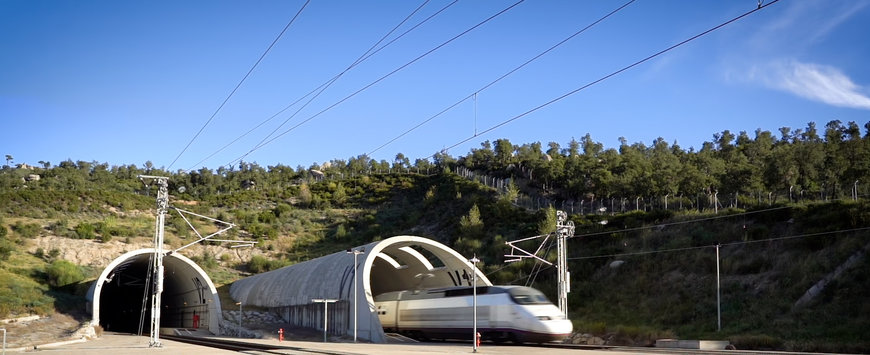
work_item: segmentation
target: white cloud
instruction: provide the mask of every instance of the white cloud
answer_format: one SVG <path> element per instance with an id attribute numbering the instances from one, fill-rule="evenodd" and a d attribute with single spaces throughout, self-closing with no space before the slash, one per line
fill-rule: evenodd
<path id="1" fill-rule="evenodd" d="M 778 61 L 765 66 L 753 68 L 749 75 L 751 80 L 760 82 L 771 88 L 788 92 L 804 98 L 835 106 L 870 110 L 870 98 L 867 94 L 867 90 L 854 83 L 850 78 L 834 67 L 809 63 L 803 63 L 792 60 L 790 61 Z"/>

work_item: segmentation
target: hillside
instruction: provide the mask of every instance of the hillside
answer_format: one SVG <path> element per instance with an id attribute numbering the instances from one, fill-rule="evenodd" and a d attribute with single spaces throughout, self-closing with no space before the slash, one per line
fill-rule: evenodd
<path id="1" fill-rule="evenodd" d="M 868 260 L 861 257 L 843 269 L 848 260 L 870 248 L 866 229 L 870 224 L 870 209 L 865 202 L 838 201 L 830 202 L 805 202 L 783 205 L 760 205 L 751 209 L 630 209 L 616 213 L 606 209 L 569 216 L 577 226 L 576 237 L 569 241 L 569 266 L 572 282 L 568 311 L 579 332 L 592 333 L 615 343 L 643 344 L 658 337 L 730 339 L 741 348 L 870 352 L 867 314 L 870 285 L 867 280 Z M 183 251 L 200 264 L 219 287 L 239 278 L 396 235 L 411 234 L 437 239 L 466 255 L 476 253 L 483 261 L 483 269 L 496 284 L 531 284 L 555 299 L 553 269 L 536 269 L 532 262 L 503 264 L 504 242 L 532 236 L 552 228 L 545 223 L 552 210 L 519 208 L 513 203 L 523 196 L 547 193 L 522 178 L 496 189 L 444 169 L 325 176 L 323 180 L 300 169 L 247 167 L 214 175 L 206 170 L 181 175 L 151 170 L 150 174 L 171 176 L 171 205 L 238 224 L 226 237 L 259 241 L 254 249 L 230 249 L 210 243 Z M 123 252 L 149 245 L 153 231 L 153 196 L 135 176 L 147 172 L 134 166 L 100 168 L 82 162 L 40 170 L 2 169 L 0 179 L 0 319 L 28 314 L 72 313 L 81 318 L 83 291 L 109 260 Z M 177 247 L 193 239 L 185 223 L 173 213 L 167 220 L 167 243 Z M 715 244 L 720 252 L 722 330 L 717 332 Z M 840 268 L 816 297 L 796 307 L 803 294 Z M 199 230 L 210 231 L 216 227 L 203 221 L 193 221 Z M 42 177 L 37 181 L 21 180 L 34 172 Z"/>

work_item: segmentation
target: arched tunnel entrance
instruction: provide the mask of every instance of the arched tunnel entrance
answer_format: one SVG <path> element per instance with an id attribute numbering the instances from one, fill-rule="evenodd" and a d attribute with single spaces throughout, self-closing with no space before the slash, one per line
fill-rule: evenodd
<path id="1" fill-rule="evenodd" d="M 355 292 L 357 301 L 358 330 L 361 337 L 374 342 L 384 342 L 384 333 L 375 309 L 374 296 L 393 291 L 440 288 L 471 285 L 473 268 L 466 257 L 445 245 L 431 239 L 414 236 L 397 236 L 353 249 L 364 252 L 356 260 L 350 251 L 342 251 L 290 266 L 238 280 L 231 286 L 230 293 L 233 299 L 244 304 L 270 308 L 288 322 L 300 326 L 322 329 L 323 319 L 323 305 L 313 303 L 312 299 L 334 299 L 338 302 L 329 306 L 329 329 L 336 334 L 353 333 L 353 305 Z M 481 286 L 492 286 L 491 282 L 477 269 L 477 283 Z M 358 284 L 354 287 L 355 270 L 357 270 L 356 280 Z"/>
<path id="2" fill-rule="evenodd" d="M 392 291 L 417 290 L 458 286 L 472 286 L 471 268 L 465 258 L 442 244 L 420 238 L 409 239 L 403 240 L 399 238 L 387 243 L 372 244 L 371 256 L 362 267 L 363 279 L 362 281 L 373 296 Z M 478 275 L 478 283 L 482 285 L 490 284 L 484 275 Z"/>
<path id="3" fill-rule="evenodd" d="M 152 297 L 150 288 L 146 291 L 146 286 L 149 282 L 148 273 L 152 264 L 153 249 L 142 249 L 127 253 L 114 260 L 103 272 L 90 288 L 88 295 L 92 312 L 93 324 L 102 326 L 104 330 L 138 334 L 140 330 L 145 334 L 150 331 Z M 219 334 L 220 302 L 215 287 L 202 269 L 189 259 L 179 254 L 169 254 L 164 257 L 164 284 L 161 302 L 161 317 L 160 328 L 193 328 L 207 330 L 215 334 Z"/>

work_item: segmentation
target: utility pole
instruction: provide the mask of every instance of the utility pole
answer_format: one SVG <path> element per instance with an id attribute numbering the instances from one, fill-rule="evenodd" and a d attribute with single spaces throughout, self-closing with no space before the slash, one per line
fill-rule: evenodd
<path id="1" fill-rule="evenodd" d="M 163 287 L 164 268 L 163 264 L 164 250 L 163 252 L 164 236 L 164 228 L 165 216 L 168 206 L 168 177 L 141 175 L 139 177 L 143 182 L 147 179 L 152 179 L 157 182 L 158 190 L 156 199 L 157 203 L 157 217 L 155 227 L 154 250 L 151 271 L 154 275 L 152 289 L 150 337 L 149 347 L 162 347 L 159 337 L 161 302 Z"/>
<path id="2" fill-rule="evenodd" d="M 558 274 L 559 308 L 567 320 L 568 312 L 567 295 L 570 291 L 570 274 L 567 269 L 567 257 L 566 240 L 574 235 L 574 226 L 572 221 L 567 221 L 567 214 L 563 211 L 557 211 L 557 245 L 558 263 L 557 270 Z"/>
<path id="3" fill-rule="evenodd" d="M 717 242 L 716 247 L 715 245 L 716 251 L 716 268 L 717 276 L 716 274 L 717 292 L 717 331 L 721 331 L 721 305 L 720 274 L 720 254 L 719 250 L 721 245 Z"/>
<path id="4" fill-rule="evenodd" d="M 469 261 L 473 266 L 472 272 L 473 304 L 473 335 L 472 339 L 473 347 L 473 352 L 477 352 L 478 348 L 477 323 L 477 304 L 476 279 L 477 269 L 476 265 L 480 260 L 476 256 L 476 252 Z"/>
<path id="5" fill-rule="evenodd" d="M 239 311 L 240 309 L 239 318 L 239 338 L 242 338 L 242 332 L 243 312 L 243 303 L 241 302 L 237 302 L 236 305 L 239 305 Z"/>
<path id="6" fill-rule="evenodd" d="M 568 217 L 565 211 L 557 211 L 557 219 L 556 232 L 507 242 L 505 243 L 511 247 L 511 253 L 505 255 L 505 263 L 516 262 L 528 258 L 532 258 L 548 265 L 554 265 L 543 257 L 537 256 L 551 236 L 555 237 L 557 245 L 557 262 L 558 282 L 557 289 L 558 305 L 563 315 L 567 318 L 568 312 L 567 299 L 567 295 L 570 291 L 570 274 L 567 269 L 567 253 L 566 240 L 574 236 L 575 227 L 573 221 L 568 220 Z M 543 238 L 542 242 L 534 252 L 528 252 L 514 245 L 518 243 L 539 238 Z"/>
<path id="7" fill-rule="evenodd" d="M 164 251 L 164 232 L 165 216 L 169 207 L 168 177 L 162 176 L 139 175 L 138 178 L 148 187 L 152 181 L 157 183 L 158 191 L 156 198 L 157 206 L 157 218 L 155 224 L 154 253 L 151 263 L 152 281 L 152 290 L 150 338 L 149 347 L 162 347 L 159 337 L 161 316 L 161 303 L 164 284 L 164 271 L 163 258 L 167 255 Z M 179 209 L 174 208 L 197 235 L 200 239 L 169 252 L 175 253 L 192 245 L 205 240 L 219 241 L 233 243 L 237 246 L 252 246 L 256 241 L 232 240 L 222 240 L 210 239 L 214 236 L 221 234 L 235 226 L 234 224 L 207 217 Z M 202 236 L 184 214 L 193 215 L 223 225 L 221 229 L 207 236 Z"/>
<path id="8" fill-rule="evenodd" d="M 337 299 L 312 299 L 312 302 L 317 303 L 323 303 L 324 305 L 324 338 L 323 342 L 327 342 L 328 317 L 328 304 L 337 302 Z"/>
<path id="9" fill-rule="evenodd" d="M 353 274 L 354 304 L 353 313 L 354 311 L 354 343 L 358 342 L 357 341 L 358 320 L 357 299 L 358 290 L 357 285 L 358 281 L 357 280 L 357 261 L 358 255 L 366 253 L 363 247 L 362 249 L 355 249 L 357 250 L 348 249 L 345 253 L 353 254 L 354 258 Z"/>

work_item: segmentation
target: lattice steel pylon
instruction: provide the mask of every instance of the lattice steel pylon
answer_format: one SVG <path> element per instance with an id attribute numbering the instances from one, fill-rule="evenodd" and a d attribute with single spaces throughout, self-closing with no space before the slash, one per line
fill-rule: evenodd
<path id="1" fill-rule="evenodd" d="M 556 238 L 557 248 L 557 268 L 558 276 L 557 287 L 558 307 L 567 320 L 568 312 L 567 295 L 570 291 L 570 274 L 567 268 L 567 255 L 566 240 L 574 236 L 575 228 L 573 221 L 568 220 L 567 212 L 561 211 L 556 211 L 557 215 L 556 231 L 553 233 L 542 235 L 506 242 L 507 245 L 511 247 L 511 253 L 505 255 L 505 262 L 507 263 L 520 261 L 528 258 L 532 258 L 552 266 L 553 264 L 540 256 L 538 254 L 552 235 Z M 545 238 L 534 252 L 528 252 L 514 244 L 539 238 Z M 521 254 L 514 254 L 518 252 Z"/>
<path id="2" fill-rule="evenodd" d="M 157 216 L 155 224 L 154 253 L 152 260 L 152 269 L 153 275 L 151 311 L 150 336 L 149 347 L 162 347 L 159 337 L 161 301 L 163 288 L 163 261 L 164 253 L 163 249 L 164 239 L 164 227 L 165 217 L 168 207 L 168 177 L 140 175 L 140 180 L 153 179 L 158 184 L 157 203 Z"/>
<path id="3" fill-rule="evenodd" d="M 160 338 L 161 304 L 164 282 L 164 270 L 163 259 L 167 254 L 164 250 L 165 232 L 164 234 L 165 216 L 169 208 L 168 177 L 162 176 L 138 175 L 139 179 L 149 187 L 148 179 L 157 183 L 158 191 L 156 198 L 157 204 L 157 216 L 155 224 L 154 254 L 151 260 L 152 284 L 150 285 L 152 292 L 150 331 L 149 347 L 163 347 Z M 222 240 L 210 239 L 214 236 L 219 235 L 234 227 L 234 224 L 222 221 L 179 209 L 173 208 L 178 212 L 188 225 L 197 235 L 200 239 L 168 252 L 174 253 L 200 242 L 207 240 L 234 243 L 238 246 L 253 246 L 257 241 L 233 240 Z M 203 237 L 184 214 L 194 215 L 225 226 L 213 233 Z"/>

